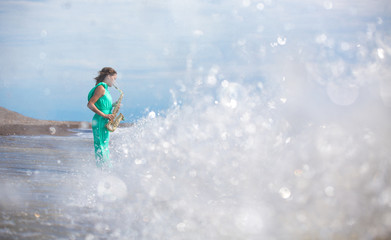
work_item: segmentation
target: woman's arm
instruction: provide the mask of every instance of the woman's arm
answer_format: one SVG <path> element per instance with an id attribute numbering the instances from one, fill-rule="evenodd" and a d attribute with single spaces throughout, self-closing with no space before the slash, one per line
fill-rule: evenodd
<path id="1" fill-rule="evenodd" d="M 102 97 L 105 93 L 105 88 L 102 86 L 98 86 L 95 90 L 94 94 L 90 99 L 87 105 L 87 107 L 93 111 L 95 113 L 101 116 L 110 120 L 112 120 L 114 119 L 114 115 L 112 114 L 105 114 L 96 107 L 95 104 L 101 96 Z"/>

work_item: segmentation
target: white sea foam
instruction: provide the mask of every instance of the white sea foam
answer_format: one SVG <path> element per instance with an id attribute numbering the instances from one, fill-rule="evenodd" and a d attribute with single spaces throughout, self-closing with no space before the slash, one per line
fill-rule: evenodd
<path id="1" fill-rule="evenodd" d="M 390 182 L 387 177 L 389 170 L 390 143 L 389 110 L 383 102 L 376 82 L 384 78 L 377 72 L 388 72 L 387 66 L 376 57 L 368 60 L 369 65 L 374 64 L 379 71 L 370 71 L 371 67 L 345 62 L 336 62 L 331 68 L 332 72 L 323 72 L 322 68 L 329 68 L 330 64 L 322 59 L 317 62 L 303 62 L 299 65 L 311 65 L 316 67 L 299 72 L 293 67 L 284 72 L 284 78 L 280 77 L 280 72 L 273 69 L 264 72 L 268 77 L 261 84 L 233 78 L 219 79 L 216 68 L 202 76 L 206 80 L 195 86 L 186 82 L 186 91 L 177 94 L 183 99 L 183 104 L 174 106 L 162 115 L 140 120 L 134 127 L 123 130 L 112 138 L 118 176 L 133 176 L 134 183 L 125 181 L 129 186 L 128 193 L 133 196 L 131 203 L 121 202 L 126 206 L 137 209 L 147 223 L 153 223 L 147 227 L 149 234 L 154 233 L 168 239 L 225 239 L 229 236 L 234 239 L 300 239 L 305 236 L 316 239 L 326 239 L 333 235 L 348 238 L 353 234 L 364 239 L 387 235 L 390 227 Z M 358 77 L 345 77 L 347 65 L 353 71 L 366 71 L 368 79 Z M 227 77 L 224 67 L 218 67 L 218 73 Z M 328 79 L 328 75 L 343 82 L 338 84 Z M 275 82 L 271 79 L 284 79 Z M 125 220 L 122 224 L 131 224 Z M 144 238 L 152 237 L 147 234 Z"/>

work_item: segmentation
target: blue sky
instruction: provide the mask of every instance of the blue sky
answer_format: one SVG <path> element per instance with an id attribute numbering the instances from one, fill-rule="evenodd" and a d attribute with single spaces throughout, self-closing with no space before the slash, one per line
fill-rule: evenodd
<path id="1" fill-rule="evenodd" d="M 193 0 L 176 0 L 166 1 L 150 0 L 136 1 L 130 0 L 30 1 L 0 1 L 0 105 L 28 116 L 41 119 L 62 120 L 91 120 L 93 113 L 86 108 L 86 98 L 89 91 L 94 85 L 93 79 L 100 68 L 107 66 L 114 67 L 119 74 L 118 83 L 125 93 L 122 111 L 128 119 L 135 120 L 150 110 L 160 111 L 168 108 L 174 103 L 170 91 L 175 92 L 192 82 L 206 80 L 213 66 L 219 66 L 225 77 L 235 81 L 262 81 L 279 71 L 277 62 L 303 52 L 302 58 L 308 57 L 308 61 L 322 63 L 343 61 L 348 63 L 367 62 L 374 57 L 369 53 L 361 59 L 352 53 L 362 46 L 369 52 L 383 51 L 387 58 L 390 50 L 388 46 L 379 47 L 389 36 L 391 7 L 388 0 L 331 1 L 321 0 L 233 0 L 223 1 Z M 112 89 L 113 99 L 119 95 Z"/>

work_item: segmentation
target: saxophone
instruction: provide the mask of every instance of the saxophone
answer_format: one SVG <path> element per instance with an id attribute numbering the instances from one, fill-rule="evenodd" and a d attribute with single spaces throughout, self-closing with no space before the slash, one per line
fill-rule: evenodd
<path id="1" fill-rule="evenodd" d="M 122 113 L 118 113 L 123 96 L 123 92 L 115 85 L 112 85 L 120 92 L 120 96 L 114 109 L 112 113 L 113 114 L 117 117 L 114 118 L 114 120 L 109 120 L 109 122 L 105 125 L 107 129 L 111 132 L 114 132 L 119 125 L 120 123 L 120 121 L 124 120 L 124 117 Z"/>

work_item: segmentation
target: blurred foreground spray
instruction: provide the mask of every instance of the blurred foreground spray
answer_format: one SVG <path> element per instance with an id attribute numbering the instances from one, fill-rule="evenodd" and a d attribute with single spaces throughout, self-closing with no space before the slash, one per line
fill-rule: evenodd
<path id="1" fill-rule="evenodd" d="M 377 43 L 388 49 L 387 44 L 374 41 L 372 46 L 360 46 L 355 50 L 359 59 L 362 51 L 367 52 L 367 57 L 354 63 L 341 58 L 329 61 L 327 57 L 317 56 L 318 52 L 304 51 L 271 58 L 267 67 L 261 67 L 263 77 L 258 81 L 248 81 L 246 71 L 232 73 L 228 66 L 213 66 L 181 86 L 181 91 L 172 90 L 175 96 L 173 108 L 161 115 L 153 113 L 130 129 L 125 129 L 113 136 L 114 154 L 117 158 L 118 174 L 125 176 L 138 176 L 129 191 L 137 204 L 128 206 L 143 216 L 143 239 L 380 239 L 390 237 L 391 221 L 391 192 L 389 175 L 391 147 L 390 114 L 389 61 L 379 54 Z"/>
<path id="2" fill-rule="evenodd" d="M 190 54 L 187 61 L 187 80 L 180 82 L 178 90 L 172 89 L 174 103 L 171 109 L 160 115 L 153 112 L 130 129 L 125 129 L 113 136 L 114 154 L 117 158 L 118 174 L 132 177 L 134 181 L 129 191 L 137 204 L 128 206 L 143 216 L 144 224 L 142 234 L 144 239 L 380 239 L 390 237 L 391 221 L 391 191 L 389 179 L 391 146 L 390 123 L 391 116 L 390 53 L 389 36 L 383 30 L 376 30 L 376 25 L 381 27 L 379 21 L 369 24 L 365 32 L 354 32 L 348 37 L 318 32 L 309 40 L 292 35 L 292 39 L 280 35 L 270 42 L 255 35 L 247 35 L 237 41 L 229 51 L 234 52 L 240 60 L 205 66 L 196 54 Z M 325 10 L 333 8 L 332 2 L 323 2 Z M 262 11 L 269 1 L 256 6 Z M 194 49 L 200 49 L 203 43 L 194 44 Z M 243 1 L 245 7 L 252 2 Z"/>

